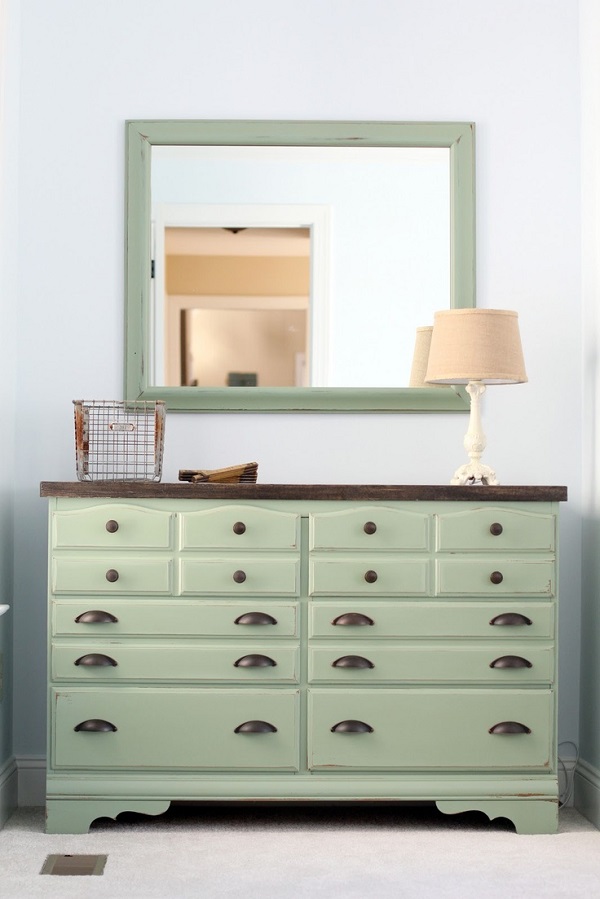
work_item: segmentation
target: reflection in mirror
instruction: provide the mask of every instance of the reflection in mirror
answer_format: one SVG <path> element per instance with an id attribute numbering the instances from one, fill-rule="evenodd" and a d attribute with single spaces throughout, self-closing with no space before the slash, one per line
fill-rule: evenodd
<path id="1" fill-rule="evenodd" d="M 223 298 L 222 327 L 200 334 L 201 322 L 209 323 L 209 315 L 193 314 L 196 330 L 194 366 L 205 373 L 195 383 L 201 387 L 226 386 L 227 379 L 206 379 L 209 369 L 216 375 L 223 344 L 235 371 L 243 370 L 242 358 L 252 355 L 249 344 L 254 332 L 258 338 L 255 353 L 267 352 L 269 376 L 256 382 L 262 387 L 305 386 L 363 388 L 390 388 L 408 385 L 415 329 L 451 302 L 450 259 L 450 150 L 445 147 L 158 147 L 152 148 L 152 218 L 156 236 L 154 328 L 156 337 L 154 378 L 156 384 L 191 383 L 173 378 L 173 352 L 167 342 L 164 361 L 160 364 L 168 318 L 183 304 L 189 309 L 189 299 L 182 299 L 166 282 L 173 265 L 162 229 L 173 235 L 176 222 L 186 222 L 185 231 L 197 232 L 203 221 L 220 219 L 222 226 L 211 230 L 229 236 L 215 252 L 222 282 L 199 272 L 218 265 L 205 258 L 212 251 L 199 249 L 195 259 L 180 257 L 180 265 L 199 274 L 185 280 L 186 295 L 226 295 L 226 283 L 234 282 L 236 270 L 247 287 L 234 292 L 240 298 L 246 291 L 266 299 L 300 293 L 281 273 L 268 277 L 274 262 L 251 262 L 244 248 L 247 223 L 266 219 L 278 223 L 307 221 L 310 243 L 325 241 L 327 258 L 320 280 L 316 269 L 308 287 L 310 344 L 306 347 L 304 383 L 290 373 L 289 347 L 272 317 L 271 337 L 250 324 L 249 312 L 236 314 Z M 304 202 L 308 194 L 327 215 L 326 233 L 318 233 Z M 258 266 L 262 266 L 263 291 L 253 286 Z M 243 318 L 251 330 L 243 331 Z M 240 359 L 231 358 L 238 348 Z"/>
<path id="2" fill-rule="evenodd" d="M 465 411 L 465 400 L 456 390 L 408 389 L 416 329 L 432 321 L 434 311 L 445 306 L 474 306 L 474 251 L 473 126 L 465 123 L 173 122 L 130 122 L 128 128 L 127 308 L 126 397 L 165 399 L 170 409 L 277 411 Z"/>
<path id="3" fill-rule="evenodd" d="M 164 382 L 157 371 L 157 382 L 173 386 L 221 387 L 226 386 L 308 387 L 307 369 L 310 363 L 309 300 L 310 286 L 310 234 L 308 228 L 223 228 L 167 227 L 165 231 Z"/>

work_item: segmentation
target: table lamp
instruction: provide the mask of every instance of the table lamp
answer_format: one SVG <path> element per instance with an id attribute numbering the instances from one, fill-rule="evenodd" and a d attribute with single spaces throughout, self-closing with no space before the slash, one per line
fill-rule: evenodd
<path id="1" fill-rule="evenodd" d="M 457 469 L 451 481 L 451 485 L 465 485 L 479 483 L 486 485 L 498 485 L 495 471 L 480 460 L 487 443 L 481 420 L 480 402 L 487 384 L 511 384 L 527 382 L 518 324 L 518 314 L 514 311 L 491 309 L 469 309 L 444 310 L 435 313 L 425 382 L 432 384 L 464 384 L 470 397 L 470 416 L 468 429 L 464 439 L 464 446 L 471 461 Z"/>

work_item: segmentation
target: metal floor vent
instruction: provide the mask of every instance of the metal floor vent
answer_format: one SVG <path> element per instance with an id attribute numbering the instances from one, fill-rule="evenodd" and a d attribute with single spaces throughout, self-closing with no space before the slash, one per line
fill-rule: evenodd
<path id="1" fill-rule="evenodd" d="M 102 875 L 107 859 L 107 855 L 49 855 L 45 861 L 40 874 L 63 875 L 72 875 L 76 876 L 87 875 Z"/>

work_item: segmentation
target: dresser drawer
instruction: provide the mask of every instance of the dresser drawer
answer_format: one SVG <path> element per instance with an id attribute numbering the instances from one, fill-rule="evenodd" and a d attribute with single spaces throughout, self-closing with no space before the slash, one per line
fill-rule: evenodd
<path id="1" fill-rule="evenodd" d="M 311 515 L 309 520 L 311 549 L 338 549 L 379 550 L 388 549 L 400 552 L 427 551 L 430 543 L 430 516 L 418 512 L 401 510 L 378 506 L 367 506 L 359 508 Z"/>
<path id="2" fill-rule="evenodd" d="M 555 592 L 555 564 L 550 560 L 529 561 L 492 557 L 485 559 L 462 558 L 438 559 L 436 563 L 436 594 L 441 595 L 508 595 L 553 596 Z"/>
<path id="3" fill-rule="evenodd" d="M 72 635 L 94 639 L 99 636 L 112 637 L 135 635 L 179 636 L 252 637 L 268 638 L 298 635 L 298 614 L 297 603 L 218 602 L 173 599 L 148 601 L 141 606 L 139 600 L 113 600 L 104 598 L 94 606 L 87 600 L 61 600 L 52 602 L 52 631 L 55 636 Z"/>
<path id="4" fill-rule="evenodd" d="M 309 678 L 310 682 L 366 684 L 383 682 L 394 683 L 485 683 L 504 686 L 529 683 L 550 685 L 554 678 L 554 664 L 552 647 L 523 643 L 517 648 L 501 643 L 471 645 L 459 644 L 399 645 L 384 647 L 364 641 L 311 647 L 309 651 Z"/>
<path id="5" fill-rule="evenodd" d="M 395 637 L 485 637 L 503 641 L 527 638 L 551 638 L 554 633 L 554 608 L 550 602 L 436 602 L 374 602 L 364 600 L 343 603 L 322 601 L 311 603 L 309 613 L 309 633 L 311 637 L 325 637 L 348 640 Z"/>
<path id="6" fill-rule="evenodd" d="M 268 645 L 251 639 L 237 644 L 166 643 L 162 641 L 149 644 L 90 639 L 84 643 L 54 644 L 52 652 L 52 676 L 55 681 L 74 680 L 92 682 L 138 681 L 198 681 L 251 683 L 255 682 L 294 683 L 298 682 L 299 662 L 299 650 L 297 646 Z"/>
<path id="7" fill-rule="evenodd" d="M 529 551 L 552 552 L 555 548 L 555 517 L 548 514 L 501 508 L 491 506 L 462 511 L 437 514 L 436 547 L 439 551 Z"/>
<path id="8" fill-rule="evenodd" d="M 546 771 L 553 766 L 552 748 L 554 698 L 552 692 L 532 689 L 516 690 L 467 689 L 443 690 L 408 689 L 383 691 L 363 690 L 313 690 L 309 692 L 309 764 L 311 768 L 412 769 L 508 770 L 513 768 Z M 515 722 L 529 728 L 530 733 L 490 733 L 490 729 L 503 722 Z M 353 732 L 357 724 L 346 725 L 352 732 L 332 731 L 340 722 L 360 722 L 372 728 L 372 732 Z"/>
<path id="9" fill-rule="evenodd" d="M 232 554 L 226 557 L 200 558 L 185 558 L 180 561 L 180 575 L 181 595 L 217 595 L 221 594 L 240 595 L 299 595 L 299 559 L 294 557 L 287 559 L 265 555 L 241 556 Z"/>
<path id="10" fill-rule="evenodd" d="M 52 592 L 59 594 L 64 593 L 145 594 L 169 594 L 172 590 L 172 573 L 173 563 L 170 557 L 157 557 L 152 555 L 138 556 L 110 554 L 81 557 L 55 557 L 52 561 Z"/>
<path id="11" fill-rule="evenodd" d="M 107 504 L 81 509 L 58 511 L 53 513 L 51 521 L 53 545 L 60 548 L 146 548 L 171 549 L 174 514 L 130 505 Z"/>
<path id="12" fill-rule="evenodd" d="M 290 550 L 299 548 L 299 529 L 300 517 L 296 514 L 246 505 L 242 506 L 228 505 L 227 506 L 192 512 L 183 512 L 180 517 L 181 525 L 181 549 L 210 549 L 214 548 L 249 549 L 275 549 Z"/>
<path id="13" fill-rule="evenodd" d="M 52 763 L 55 768 L 92 769 L 132 768 L 136 771 L 153 768 L 180 769 L 188 773 L 191 769 L 257 769 L 296 770 L 298 766 L 298 691 L 252 691 L 171 689 L 123 689 L 112 691 L 87 689 L 53 692 L 52 700 L 56 715 L 51 744 Z M 276 729 L 265 732 L 235 733 L 236 728 L 249 721 L 262 721 Z M 107 722 L 117 729 L 106 732 L 75 730 L 82 722 Z"/>
<path id="14" fill-rule="evenodd" d="M 384 595 L 396 596 L 407 595 L 427 595 L 429 591 L 429 563 L 427 559 L 392 558 L 380 554 L 380 556 L 336 553 L 334 557 L 312 557 L 309 562 L 309 594 L 314 595 L 351 595 L 360 594 L 366 597 Z"/>

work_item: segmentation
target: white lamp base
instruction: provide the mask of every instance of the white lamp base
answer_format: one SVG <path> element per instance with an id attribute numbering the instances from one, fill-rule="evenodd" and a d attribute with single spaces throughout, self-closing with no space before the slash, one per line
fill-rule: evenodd
<path id="1" fill-rule="evenodd" d="M 449 483 L 456 486 L 472 485 L 478 483 L 485 485 L 498 485 L 495 470 L 479 461 L 486 445 L 486 438 L 482 425 L 480 407 L 480 400 L 486 388 L 482 382 L 472 381 L 467 384 L 466 389 L 470 397 L 470 415 L 468 428 L 463 444 L 471 461 L 458 469 Z"/>
<path id="2" fill-rule="evenodd" d="M 460 467 L 455 473 L 451 481 L 451 485 L 459 486 L 472 485 L 479 483 L 493 486 L 499 483 L 496 477 L 496 473 L 491 467 L 478 462 L 471 462 Z"/>

